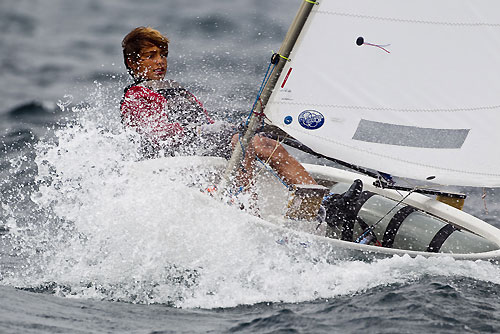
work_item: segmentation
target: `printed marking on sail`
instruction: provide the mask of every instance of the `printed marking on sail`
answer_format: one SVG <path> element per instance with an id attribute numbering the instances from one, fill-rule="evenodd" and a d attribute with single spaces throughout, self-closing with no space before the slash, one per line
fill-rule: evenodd
<path id="1" fill-rule="evenodd" d="M 314 110 L 304 110 L 299 114 L 298 119 L 300 125 L 304 128 L 310 130 L 314 130 L 319 128 L 323 125 L 325 120 L 323 115 L 318 111 Z"/>
<path id="2" fill-rule="evenodd" d="M 285 88 L 284 87 L 286 83 L 293 68 L 291 67 L 290 67 L 285 77 L 281 86 L 281 88 Z"/>

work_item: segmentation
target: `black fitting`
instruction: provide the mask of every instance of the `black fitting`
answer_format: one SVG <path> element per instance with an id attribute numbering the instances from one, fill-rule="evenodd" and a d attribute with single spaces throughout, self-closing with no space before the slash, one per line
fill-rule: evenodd
<path id="1" fill-rule="evenodd" d="M 279 62 L 280 55 L 278 53 L 274 53 L 271 58 L 271 64 L 275 65 L 276 64 Z"/>

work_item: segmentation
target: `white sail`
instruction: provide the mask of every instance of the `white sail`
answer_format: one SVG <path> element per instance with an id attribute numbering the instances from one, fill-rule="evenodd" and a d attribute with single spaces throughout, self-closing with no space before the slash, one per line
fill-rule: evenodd
<path id="1" fill-rule="evenodd" d="M 319 153 L 362 166 L 404 177 L 423 180 L 433 175 L 436 183 L 473 186 L 500 186 L 500 0 L 337 0 L 320 0 L 311 13 L 304 27 L 266 107 L 266 115 L 274 124 Z"/>

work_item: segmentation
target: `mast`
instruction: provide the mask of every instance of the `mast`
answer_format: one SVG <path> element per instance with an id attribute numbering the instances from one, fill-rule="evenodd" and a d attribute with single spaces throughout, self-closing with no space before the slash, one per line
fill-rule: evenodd
<path id="1" fill-rule="evenodd" d="M 273 91 L 287 60 L 312 9 L 317 3 L 316 1 L 304 0 L 297 13 L 281 45 L 278 55 L 273 55 L 272 63 L 277 62 L 262 92 L 261 97 L 256 103 L 249 120 L 247 129 L 240 141 L 240 145 L 235 145 L 232 155 L 219 186 L 220 194 L 224 194 L 231 183 L 235 174 L 241 163 L 244 157 L 243 153 L 246 149 L 248 144 L 255 134 L 260 125 L 260 118 L 258 110 L 263 111 Z"/>

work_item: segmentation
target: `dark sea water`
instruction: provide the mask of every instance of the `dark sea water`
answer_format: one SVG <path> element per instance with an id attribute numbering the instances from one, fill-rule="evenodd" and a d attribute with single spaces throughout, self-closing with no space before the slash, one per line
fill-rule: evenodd
<path id="1" fill-rule="evenodd" d="M 254 217 L 212 201 L 174 178 L 145 173 L 134 161 L 136 149 L 120 126 L 118 104 L 127 81 L 120 48 L 121 38 L 135 26 L 146 25 L 159 29 L 171 39 L 168 75 L 191 89 L 216 118 L 239 121 L 251 107 L 273 51 L 278 49 L 301 1 L 295 0 L 206 0 L 202 1 L 134 0 L 1 0 L 0 5 L 0 195 L 0 333 L 500 333 L 500 266 L 490 262 L 398 257 L 370 261 L 329 259 L 318 247 L 281 247 L 267 230 L 257 227 Z M 488 188 L 483 202 L 483 189 L 460 189 L 470 195 L 465 209 L 499 228 L 500 192 Z"/>

